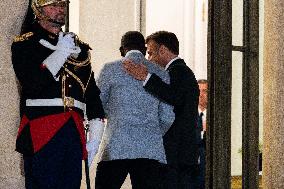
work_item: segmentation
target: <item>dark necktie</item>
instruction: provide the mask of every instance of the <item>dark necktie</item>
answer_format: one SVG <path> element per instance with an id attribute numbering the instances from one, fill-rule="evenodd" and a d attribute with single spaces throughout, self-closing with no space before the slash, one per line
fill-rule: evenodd
<path id="1" fill-rule="evenodd" d="M 202 113 L 204 112 L 201 112 L 198 117 L 198 129 L 199 127 L 202 132 L 203 129 L 203 123 L 202 118 L 204 114 Z"/>

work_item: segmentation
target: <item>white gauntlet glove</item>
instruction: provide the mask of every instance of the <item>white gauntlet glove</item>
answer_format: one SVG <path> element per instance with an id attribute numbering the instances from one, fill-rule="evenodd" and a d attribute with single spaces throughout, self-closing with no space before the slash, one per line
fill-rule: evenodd
<path id="1" fill-rule="evenodd" d="M 52 50 L 54 50 L 54 52 L 46 58 L 43 62 L 54 77 L 56 80 L 56 75 L 63 65 L 71 53 L 77 54 L 81 51 L 80 47 L 76 46 L 75 47 L 74 38 L 74 34 L 70 33 L 69 33 L 64 36 L 63 37 L 63 32 L 61 32 L 60 31 L 57 45 L 55 46 L 51 44 L 47 41 L 43 39 L 39 41 L 42 45 Z"/>
<path id="2" fill-rule="evenodd" d="M 94 158 L 97 153 L 99 146 L 101 142 L 102 137 L 104 129 L 104 123 L 98 119 L 93 119 L 89 121 L 89 139 L 86 145 L 86 146 L 88 153 L 88 163 L 89 167 L 90 167 Z"/>

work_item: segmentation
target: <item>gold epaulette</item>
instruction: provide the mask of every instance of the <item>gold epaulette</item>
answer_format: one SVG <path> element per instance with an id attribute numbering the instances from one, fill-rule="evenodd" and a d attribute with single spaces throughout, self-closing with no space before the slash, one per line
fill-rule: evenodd
<path id="1" fill-rule="evenodd" d="M 16 42 L 28 40 L 30 37 L 34 35 L 34 33 L 33 32 L 29 32 L 15 37 L 14 36 L 14 40 L 12 41 Z"/>

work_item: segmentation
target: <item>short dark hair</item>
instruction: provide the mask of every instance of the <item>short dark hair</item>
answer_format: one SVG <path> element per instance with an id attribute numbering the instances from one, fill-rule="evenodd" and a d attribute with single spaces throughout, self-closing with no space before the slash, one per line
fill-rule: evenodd
<path id="1" fill-rule="evenodd" d="M 122 36 L 121 40 L 121 44 L 120 51 L 122 56 L 125 56 L 125 49 L 130 50 L 139 50 L 145 57 L 146 53 L 145 40 L 143 35 L 140 32 L 136 31 L 128 31 Z"/>
<path id="2" fill-rule="evenodd" d="M 196 83 L 201 84 L 208 84 L 208 81 L 205 79 L 200 79 L 196 81 L 198 82 Z"/>
<path id="3" fill-rule="evenodd" d="M 166 47 L 173 53 L 177 55 L 179 54 L 179 43 L 178 39 L 174 33 L 166 31 L 158 31 L 150 35 L 146 38 L 146 43 L 147 43 L 151 40 L 155 41 L 156 43 L 160 45 L 164 45 Z"/>

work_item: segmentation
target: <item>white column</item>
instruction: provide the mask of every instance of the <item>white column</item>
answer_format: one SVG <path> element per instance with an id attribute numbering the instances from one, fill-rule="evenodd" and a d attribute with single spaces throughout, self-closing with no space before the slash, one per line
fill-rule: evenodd
<path id="1" fill-rule="evenodd" d="M 284 189 L 284 110 L 284 88 L 283 84 L 284 76 L 284 39 L 284 13 L 284 5 L 283 0 L 275 0 L 273 1 L 265 1 L 264 16 L 265 16 L 264 21 L 264 116 L 264 135 L 263 170 L 263 183 L 264 189 Z"/>
<path id="2" fill-rule="evenodd" d="M 15 144 L 19 122 L 19 97 L 16 80 L 11 61 L 11 46 L 14 36 L 19 34 L 21 25 L 26 11 L 27 10 L 28 0 L 1 0 L 0 5 L 1 9 L 0 14 L 0 75 L 0 144 L 0 189 L 20 189 L 24 188 L 24 180 L 21 174 L 21 156 L 15 150 Z"/>

